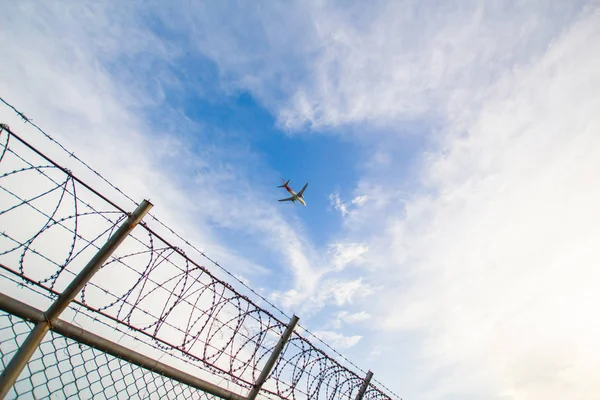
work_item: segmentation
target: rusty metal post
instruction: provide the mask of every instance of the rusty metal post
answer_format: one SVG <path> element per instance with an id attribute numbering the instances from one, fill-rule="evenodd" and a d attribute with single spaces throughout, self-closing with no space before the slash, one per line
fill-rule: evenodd
<path id="1" fill-rule="evenodd" d="M 152 207 L 151 203 L 144 200 L 99 250 L 45 313 L 44 321 L 38 322 L 15 354 L 0 376 L 0 399 L 4 399 L 10 389 L 14 384 L 35 351 L 52 325 L 69 304 L 116 249 L 143 218 Z"/>
<path id="2" fill-rule="evenodd" d="M 262 386 L 265 382 L 278 359 L 285 345 L 292 333 L 299 319 L 295 314 L 293 316 L 288 324 L 286 329 L 273 350 L 257 380 L 245 400 L 255 400 Z"/>
<path id="3" fill-rule="evenodd" d="M 363 382 L 355 399 L 356 400 L 362 400 L 363 397 L 367 389 L 373 375 L 373 373 L 369 370 Z"/>

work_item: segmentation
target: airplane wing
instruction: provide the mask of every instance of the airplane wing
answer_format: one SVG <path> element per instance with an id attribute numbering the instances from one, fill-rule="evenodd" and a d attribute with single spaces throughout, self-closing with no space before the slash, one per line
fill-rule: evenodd
<path id="1" fill-rule="evenodd" d="M 291 201 L 295 198 L 292 197 L 287 198 L 278 200 L 280 202 L 287 201 Z"/>
<path id="2" fill-rule="evenodd" d="M 302 196 L 304 192 L 308 185 L 308 182 L 307 182 L 297 195 L 300 196 Z"/>

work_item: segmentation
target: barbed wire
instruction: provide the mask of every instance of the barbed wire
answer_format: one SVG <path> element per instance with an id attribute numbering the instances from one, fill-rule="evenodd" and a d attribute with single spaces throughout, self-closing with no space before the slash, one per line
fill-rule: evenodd
<path id="1" fill-rule="evenodd" d="M 240 373 L 236 376 L 236 371 L 248 369 L 252 363 L 251 374 L 254 380 L 258 365 L 268 353 L 269 347 L 260 350 L 270 331 L 276 336 L 283 328 L 285 324 L 271 313 L 256 304 L 246 296 L 240 294 L 225 282 L 217 278 L 205 268 L 195 263 L 179 248 L 170 244 L 150 228 L 146 223 L 141 223 L 148 235 L 149 241 L 145 244 L 140 238 L 135 237 L 137 244 L 146 248 L 114 258 L 102 267 L 109 268 L 112 263 L 123 265 L 132 264 L 123 261 L 148 257 L 146 263 L 134 262 L 134 266 L 128 265 L 129 269 L 136 272 L 138 276 L 136 283 L 122 296 L 116 296 L 100 284 L 91 281 L 89 286 L 114 297 L 111 303 L 94 307 L 87 304 L 85 288 L 81 298 L 81 304 L 105 315 L 107 311 L 118 309 L 115 315 L 108 315 L 117 321 L 145 333 L 151 328 L 155 330 L 149 335 L 159 341 L 161 329 L 176 329 L 173 323 L 168 321 L 171 315 L 176 313 L 177 308 L 194 308 L 186 298 L 196 294 L 198 299 L 207 292 L 211 294 L 213 301 L 211 310 L 220 312 L 237 302 L 236 306 L 231 309 L 237 309 L 238 314 L 234 317 L 235 313 L 231 314 L 225 324 L 215 317 L 211 326 L 206 320 L 202 325 L 200 312 L 189 315 L 187 328 L 184 333 L 184 338 L 180 346 L 167 344 L 228 374 L 237 381 L 247 383 Z M 112 222 L 114 227 L 116 222 L 106 217 L 105 212 L 98 212 L 94 207 L 78 198 L 76 191 L 76 184 L 81 185 L 120 212 L 126 214 L 119 206 L 77 178 L 69 171 L 56 163 L 12 132 L 6 125 L 0 129 L 8 133 L 5 144 L 0 155 L 0 163 L 7 153 L 16 154 L 9 149 L 10 136 L 13 136 L 36 154 L 46 160 L 51 165 L 34 165 L 16 170 L 10 171 L 9 175 L 3 174 L 0 178 L 34 170 L 49 178 L 56 185 L 54 189 L 40 194 L 36 198 L 20 199 L 21 203 L 31 206 L 32 202 L 62 188 L 62 193 L 54 211 L 49 214 L 47 224 L 33 236 L 32 242 L 45 232 L 55 226 L 62 226 L 66 221 L 75 220 L 74 236 L 66 260 L 59 264 L 59 271 L 43 282 L 52 281 L 50 291 L 63 269 L 74 259 L 76 241 L 83 238 L 77 233 L 78 218 L 93 215 L 100 215 L 105 219 Z M 320 382 L 319 388 L 325 380 L 324 376 L 334 370 L 346 371 L 361 381 L 362 377 L 344 367 L 332 358 L 303 338 L 299 337 L 311 350 L 304 350 L 302 357 L 288 357 L 288 365 L 293 361 L 305 363 L 304 367 L 308 366 L 309 358 L 308 353 L 320 354 L 318 363 L 324 363 L 331 366 L 318 369 L 322 375 L 312 376 L 307 371 L 303 376 L 310 376 L 313 382 Z M 229 371 L 209 362 L 214 359 L 218 359 L 217 353 L 207 353 L 207 349 L 214 347 L 210 342 L 219 334 L 223 335 L 223 329 L 227 329 L 247 341 L 239 347 L 230 349 Z M 213 264 L 279 313 L 288 318 L 287 314 L 267 299 L 258 293 L 222 266 L 177 233 L 153 215 L 149 216 L 165 229 Z M 21 112 L 0 97 L 0 101 L 10 108 L 26 122 L 33 126 L 49 140 L 92 172 L 106 183 L 133 203 L 138 203 L 50 136 Z M 164 290 L 165 285 L 170 285 L 174 288 L 167 296 L 169 300 L 158 317 L 140 306 L 149 297 L 155 296 Z M 55 218 L 57 211 L 66 193 L 74 199 L 75 211 L 70 217 Z M 321 343 L 345 362 L 364 373 L 363 370 L 321 339 L 305 328 L 301 327 L 304 332 Z M 160 283 L 150 277 L 150 275 L 166 265 L 179 270 Z M 251 340 L 254 344 L 254 349 L 244 365 L 234 367 L 233 359 L 246 349 Z M 259 327 L 252 339 L 240 332 L 240 328 L 251 320 L 258 321 Z M 132 317 L 137 311 L 156 320 L 142 327 L 132 324 Z M 49 177 L 45 170 L 52 167 L 64 173 L 68 177 L 61 183 Z M 204 342 L 204 351 L 201 357 L 187 351 L 197 344 L 199 340 Z M 19 262 L 21 275 L 25 276 L 23 262 L 25 255 L 30 247 L 21 245 L 25 249 Z M 290 394 L 284 389 L 273 392 L 269 389 L 263 389 L 278 396 L 286 396 Z M 77 207 L 80 203 L 92 211 L 88 213 L 78 213 Z M 225 348 L 232 345 L 236 339 L 230 339 L 220 350 L 220 354 L 225 354 Z M 189 335 L 189 329 L 201 327 L 196 335 Z M 267 322 L 263 329 L 261 314 L 273 322 Z M 372 384 L 367 392 L 380 393 Z M 350 385 L 343 393 L 357 389 L 356 385 Z M 277 387 L 287 384 L 275 377 Z M 388 392 L 399 398 L 395 393 L 376 382 Z M 332 389 L 325 392 L 328 399 L 328 393 L 339 393 Z M 162 246 L 155 246 L 155 241 L 161 242 Z M 293 377 L 291 387 L 296 388 Z M 203 330 L 208 335 L 201 338 Z M 216 321 L 221 322 L 220 326 L 214 325 Z M 306 390 L 310 393 L 311 388 L 309 384 Z M 297 370 L 303 365 L 294 365 Z M 271 375 L 283 377 L 282 373 L 277 374 Z M 322 387 L 331 385 L 332 380 L 328 379 L 329 384 Z M 204 312 L 203 314 L 214 316 L 216 315 Z M 0 214 L 5 213 L 11 210 L 3 210 Z M 202 275 L 207 281 L 201 282 Z M 92 243 L 87 243 L 93 247 L 98 247 Z M 241 303 L 247 304 L 242 308 Z M 195 272 L 199 276 L 192 276 Z"/>

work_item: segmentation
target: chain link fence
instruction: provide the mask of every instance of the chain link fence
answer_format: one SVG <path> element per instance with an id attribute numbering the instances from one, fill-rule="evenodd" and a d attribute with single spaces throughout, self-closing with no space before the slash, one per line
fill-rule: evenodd
<path id="1" fill-rule="evenodd" d="M 100 351 L 51 331 L 34 354 L 9 394 L 7 398 L 30 399 L 185 399 L 195 400 L 213 398 L 205 393 L 186 385 Z M 3 370 L 33 327 L 33 324 L 13 315 L 0 311 L 0 366 Z"/>

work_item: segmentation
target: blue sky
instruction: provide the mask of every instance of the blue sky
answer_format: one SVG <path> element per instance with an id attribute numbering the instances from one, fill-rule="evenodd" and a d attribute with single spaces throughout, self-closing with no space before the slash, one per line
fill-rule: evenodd
<path id="1" fill-rule="evenodd" d="M 298 313 L 302 323 L 405 398 L 458 399 L 593 398 L 600 388 L 590 374 L 600 366 L 600 328 L 593 317 L 599 298 L 594 285 L 598 284 L 599 192 L 596 183 L 600 157 L 598 99 L 600 62 L 600 13 L 592 1 L 559 2 L 381 1 L 368 3 L 331 1 L 265 2 L 55 2 L 42 5 L 31 1 L 5 4 L 7 19 L 0 31 L 0 93 L 134 198 L 152 198 L 156 214 L 286 311 Z M 276 187 L 284 177 L 298 190 L 307 180 L 306 207 L 276 202 L 286 194 Z M 15 124 L 5 108 L 0 116 Z"/>

